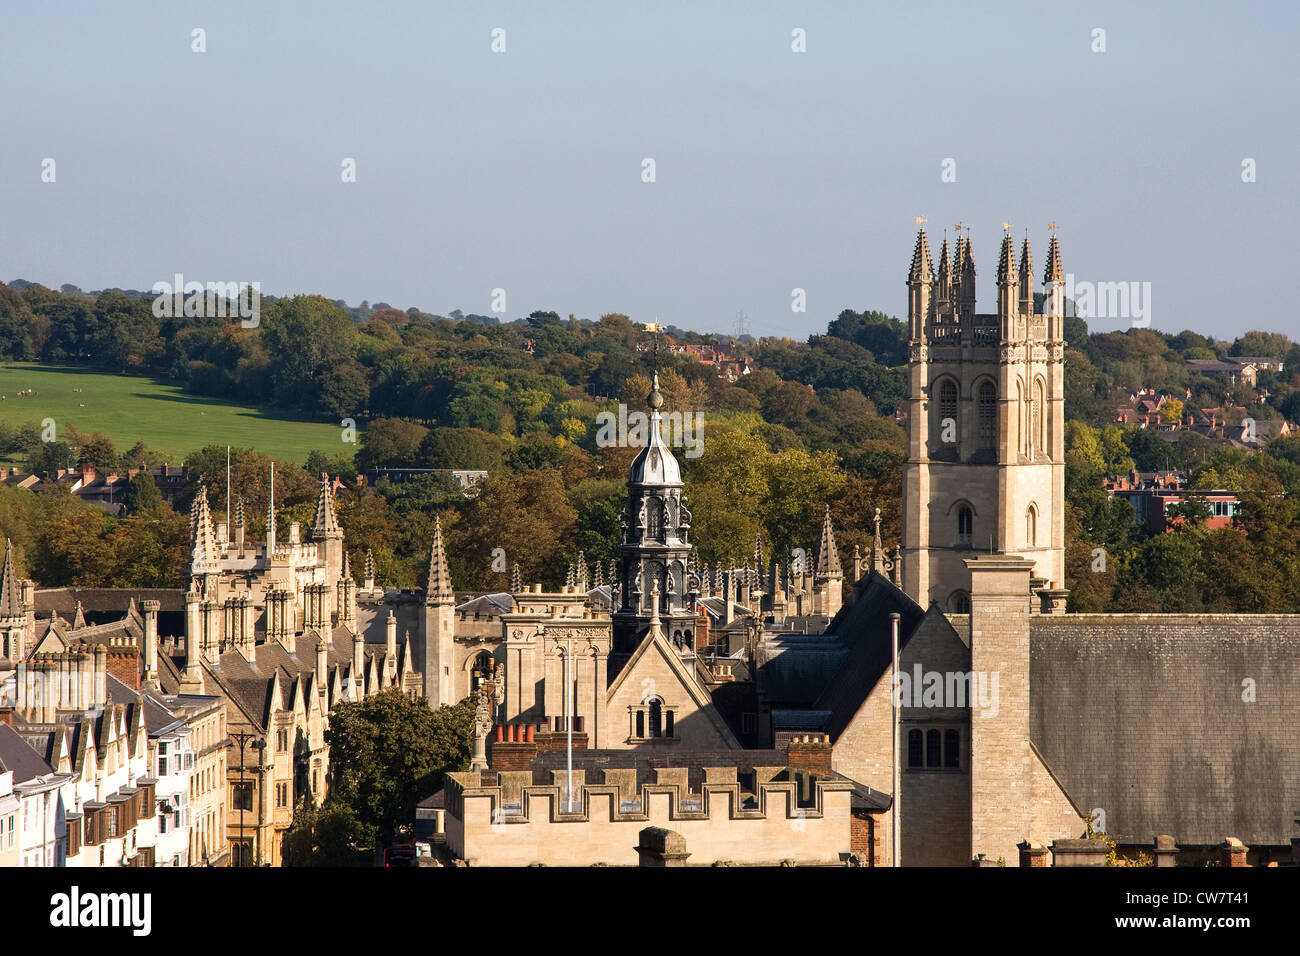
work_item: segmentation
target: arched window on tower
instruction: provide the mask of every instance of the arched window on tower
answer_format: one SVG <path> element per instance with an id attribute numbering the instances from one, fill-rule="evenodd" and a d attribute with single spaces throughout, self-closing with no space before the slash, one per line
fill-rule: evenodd
<path id="1" fill-rule="evenodd" d="M 1035 547 L 1037 539 L 1037 510 L 1035 505 L 1031 504 L 1027 509 L 1026 518 L 1026 547 Z"/>
<path id="2" fill-rule="evenodd" d="M 944 379 L 939 386 L 938 419 L 935 426 L 938 445 L 953 444 L 960 440 L 960 425 L 958 415 L 958 392 L 956 384 L 952 379 Z"/>
<path id="3" fill-rule="evenodd" d="M 963 590 L 954 591 L 949 600 L 949 604 L 950 612 L 956 614 L 969 614 L 971 610 L 969 594 Z"/>
<path id="4" fill-rule="evenodd" d="M 996 450 L 998 433 L 997 412 L 997 394 L 995 385 L 990 381 L 986 380 L 979 385 L 978 396 L 979 448 L 983 450 Z"/>
<path id="5" fill-rule="evenodd" d="M 1044 393 L 1042 379 L 1035 382 L 1032 405 L 1030 433 L 1033 453 L 1039 453 L 1045 450 L 1045 444 L 1043 434 L 1043 419 Z"/>
<path id="6" fill-rule="evenodd" d="M 957 509 L 956 522 L 957 542 L 958 546 L 970 546 L 973 539 L 973 511 L 969 506 L 963 504 Z"/>

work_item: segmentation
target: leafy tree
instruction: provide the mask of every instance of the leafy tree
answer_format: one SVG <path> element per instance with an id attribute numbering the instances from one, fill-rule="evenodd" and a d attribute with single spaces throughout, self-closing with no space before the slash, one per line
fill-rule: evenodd
<path id="1" fill-rule="evenodd" d="M 413 822 L 416 802 L 435 790 L 447 772 L 468 768 L 474 713 L 474 700 L 470 696 L 456 705 L 430 710 L 424 700 L 415 700 L 394 688 L 355 702 L 342 702 L 333 710 L 325 737 L 330 749 L 331 792 L 326 805 L 340 805 L 350 810 L 363 833 L 370 827 L 381 846 L 390 845 L 396 836 Z"/>
<path id="2" fill-rule="evenodd" d="M 140 471 L 131 479 L 123 496 L 123 516 L 138 515 L 168 507 L 158 489 L 152 475 L 147 471 Z"/>
<path id="3" fill-rule="evenodd" d="M 368 848 L 375 846 L 375 831 L 373 826 L 362 823 L 349 805 L 328 799 L 320 809 L 302 806 L 295 810 L 292 825 L 283 837 L 282 850 L 283 865 L 287 867 L 358 867 L 368 865 L 371 857 Z"/>
<path id="4" fill-rule="evenodd" d="M 50 479 L 61 469 L 75 469 L 78 461 L 75 451 L 68 443 L 61 441 L 42 442 L 30 447 L 28 454 L 28 467 L 43 479 Z"/>
<path id="5" fill-rule="evenodd" d="M 362 434 L 360 448 L 356 455 L 357 468 L 363 471 L 375 468 L 396 467 L 416 467 L 420 457 L 421 443 L 430 430 L 418 424 L 394 418 L 378 418 L 371 421 Z"/>

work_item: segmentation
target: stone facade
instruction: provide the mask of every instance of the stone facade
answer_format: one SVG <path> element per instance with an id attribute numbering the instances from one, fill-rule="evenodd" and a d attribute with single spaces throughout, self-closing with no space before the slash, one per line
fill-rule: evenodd
<path id="1" fill-rule="evenodd" d="M 775 865 L 786 859 L 805 864 L 840 865 L 853 846 L 851 806 L 852 784 L 840 778 L 818 779 L 806 791 L 811 799 L 799 801 L 799 787 L 781 767 L 770 768 L 753 796 L 756 807 L 745 809 L 734 766 L 718 768 L 717 783 L 704 783 L 694 795 L 687 790 L 686 771 L 661 770 L 656 780 L 639 785 L 614 771 L 605 771 L 604 782 L 574 785 L 582 809 L 573 813 L 560 813 L 562 785 L 523 785 L 513 794 L 497 780 L 483 781 L 478 773 L 451 773 L 446 792 L 446 831 L 449 851 L 474 865 L 494 866 L 557 865 L 638 865 L 639 834 L 647 827 L 659 827 L 681 835 L 692 866 L 725 862 Z"/>
<path id="2" fill-rule="evenodd" d="M 919 233 L 909 279 L 910 360 L 907 408 L 908 452 L 903 471 L 903 588 L 924 607 L 936 601 L 946 610 L 964 613 L 970 605 L 960 562 L 974 551 L 1021 555 L 1035 562 L 1035 575 L 1060 588 L 1064 578 L 1064 452 L 1063 277 L 1056 238 L 1052 237 L 1045 276 L 1045 313 L 1034 313 L 1029 243 L 1025 240 L 1017 270 L 1010 235 L 1004 236 L 998 270 L 998 313 L 975 314 L 975 265 L 970 240 L 959 238 L 950 262 L 946 238 L 941 249 L 939 272 L 935 275 L 924 230 Z"/>

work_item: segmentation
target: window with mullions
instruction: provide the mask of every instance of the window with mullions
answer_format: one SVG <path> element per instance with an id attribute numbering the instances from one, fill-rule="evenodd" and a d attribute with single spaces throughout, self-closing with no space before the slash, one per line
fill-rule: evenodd
<path id="1" fill-rule="evenodd" d="M 995 450 L 997 446 L 997 401 L 996 388 L 992 382 L 986 381 L 979 386 L 978 400 L 979 448 L 983 450 Z"/>

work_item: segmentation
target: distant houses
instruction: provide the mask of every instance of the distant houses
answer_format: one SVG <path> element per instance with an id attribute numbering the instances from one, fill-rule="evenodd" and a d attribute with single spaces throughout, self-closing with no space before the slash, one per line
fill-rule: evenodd
<path id="1" fill-rule="evenodd" d="M 85 463 L 74 469 L 59 469 L 52 478 L 43 479 L 35 474 L 20 471 L 17 467 L 0 468 L 0 484 L 39 491 L 51 483 L 67 488 L 73 496 L 99 507 L 110 515 L 116 516 L 120 514 L 125 493 L 131 481 L 140 473 L 141 469 L 128 469 L 125 474 L 113 473 L 101 475 L 93 465 Z M 173 504 L 185 487 L 185 468 L 165 463 L 148 471 L 164 500 Z"/>

